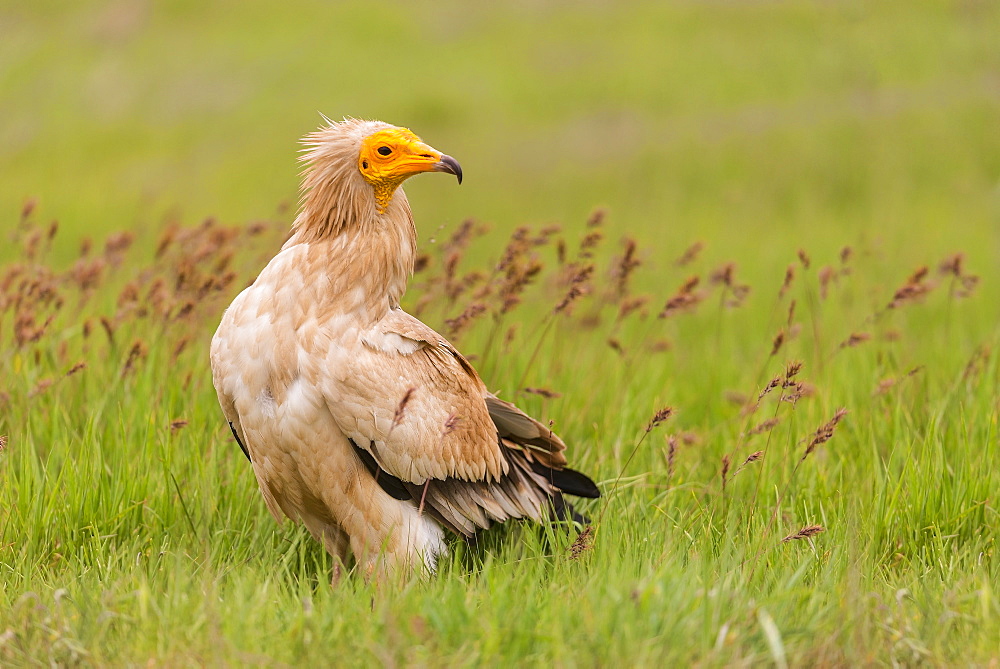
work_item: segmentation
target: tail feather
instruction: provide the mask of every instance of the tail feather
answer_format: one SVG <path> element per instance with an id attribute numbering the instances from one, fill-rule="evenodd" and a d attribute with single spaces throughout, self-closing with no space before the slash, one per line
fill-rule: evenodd
<path id="1" fill-rule="evenodd" d="M 531 461 L 531 467 L 535 472 L 546 479 L 549 483 L 563 492 L 580 497 L 595 499 L 600 497 L 600 491 L 594 481 L 587 476 L 578 471 L 566 468 L 560 469 L 554 469 L 546 466 L 536 461 Z"/>

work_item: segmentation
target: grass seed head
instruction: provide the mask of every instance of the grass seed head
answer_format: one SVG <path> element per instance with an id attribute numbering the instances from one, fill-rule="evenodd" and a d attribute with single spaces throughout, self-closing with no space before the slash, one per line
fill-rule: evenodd
<path id="1" fill-rule="evenodd" d="M 783 282 L 779 292 L 779 298 L 783 298 L 790 289 L 794 281 L 795 275 L 795 264 L 789 264 L 786 270 Z"/>
<path id="2" fill-rule="evenodd" d="M 779 376 L 774 376 L 759 393 L 757 399 L 758 403 L 774 389 L 782 385 L 783 379 Z"/>
<path id="3" fill-rule="evenodd" d="M 818 428 L 811 439 L 805 451 L 800 460 L 804 460 L 819 446 L 827 442 L 832 437 L 837 426 L 846 415 L 848 411 L 841 407 L 829 421 Z"/>
<path id="4" fill-rule="evenodd" d="M 624 297 L 628 292 L 628 282 L 631 275 L 642 264 L 636 258 L 637 242 L 633 239 L 627 237 L 624 241 L 625 248 L 621 257 L 615 260 L 612 269 L 612 275 L 616 282 L 615 288 L 618 297 Z"/>
<path id="5" fill-rule="evenodd" d="M 594 538 L 594 530 L 592 525 L 587 525 L 581 532 L 570 546 L 570 559 L 575 560 L 580 559 L 584 554 L 592 549 Z"/>
<path id="6" fill-rule="evenodd" d="M 675 410 L 671 407 L 667 406 L 660 409 L 653 415 L 645 429 L 646 433 L 650 432 L 672 416 Z"/>
<path id="7" fill-rule="evenodd" d="M 779 330 L 773 340 L 771 349 L 770 356 L 775 356 L 780 350 L 785 340 L 785 334 L 784 330 Z"/>
<path id="8" fill-rule="evenodd" d="M 473 302 L 467 306 L 463 312 L 453 319 L 446 319 L 445 324 L 448 331 L 449 335 L 453 336 L 457 335 L 481 315 L 486 312 L 486 306 L 478 302 Z"/>
<path id="9" fill-rule="evenodd" d="M 593 228 L 600 227 L 603 223 L 607 213 L 606 209 L 598 208 L 593 211 L 589 217 L 586 225 L 589 228 Z"/>
<path id="10" fill-rule="evenodd" d="M 785 537 L 780 541 L 783 543 L 796 540 L 808 539 L 826 531 L 825 528 L 819 525 L 810 525 L 802 528 L 796 532 Z"/>
<path id="11" fill-rule="evenodd" d="M 678 438 L 674 435 L 666 435 L 667 451 L 667 466 L 668 480 L 672 480 L 675 472 L 675 462 L 678 445 Z"/>
<path id="12" fill-rule="evenodd" d="M 684 251 L 682 255 L 675 261 L 675 265 L 679 267 L 683 267 L 695 261 L 705 246 L 702 241 L 696 241 Z"/>
<path id="13" fill-rule="evenodd" d="M 870 340 L 872 336 L 868 333 L 864 332 L 854 332 L 845 340 L 839 345 L 839 348 L 852 348 Z"/>
<path id="14" fill-rule="evenodd" d="M 701 279 L 696 275 L 688 278 L 679 288 L 671 298 L 669 298 L 664 307 L 658 315 L 658 318 L 667 318 L 677 313 L 694 307 L 702 300 L 702 296 L 694 291 L 699 284 Z"/>
<path id="15" fill-rule="evenodd" d="M 748 435 L 752 436 L 766 432 L 768 432 L 780 423 L 780 417 L 774 415 L 774 417 L 764 420 L 749 431 Z"/>
<path id="16" fill-rule="evenodd" d="M 552 390 L 546 388 L 526 387 L 523 391 L 531 394 L 535 394 L 547 399 L 552 399 L 561 397 L 561 394 Z"/>

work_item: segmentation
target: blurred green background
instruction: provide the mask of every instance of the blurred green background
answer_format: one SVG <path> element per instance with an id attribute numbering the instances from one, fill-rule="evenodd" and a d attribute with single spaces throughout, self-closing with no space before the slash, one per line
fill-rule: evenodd
<path id="1" fill-rule="evenodd" d="M 672 259 L 697 238 L 748 266 L 778 274 L 796 248 L 861 244 L 890 258 L 965 250 L 975 266 L 996 265 L 1000 250 L 1000 3 L 984 0 L 941 2 L 518 2 L 514 3 L 148 2 L 5 2 L 0 10 L 0 209 L 12 223 L 26 198 L 37 198 L 43 218 L 57 218 L 70 238 L 128 227 L 154 226 L 170 215 L 192 224 L 209 215 L 231 222 L 267 217 L 296 202 L 298 138 L 318 125 L 319 115 L 371 117 L 410 127 L 431 144 L 461 160 L 468 180 L 415 179 L 406 186 L 423 236 L 472 215 L 505 232 L 518 223 L 555 221 L 579 225 L 595 206 L 608 206 L 610 231 L 636 236 Z"/>

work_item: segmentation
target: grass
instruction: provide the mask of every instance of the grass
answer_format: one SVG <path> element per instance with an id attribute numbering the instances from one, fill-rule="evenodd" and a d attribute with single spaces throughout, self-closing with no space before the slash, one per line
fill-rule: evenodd
<path id="1" fill-rule="evenodd" d="M 5 125 L 0 131 L 0 210 L 8 243 L 0 251 L 0 628 L 0 665 L 409 664 L 987 665 L 998 660 L 998 421 L 1000 388 L 997 193 L 1000 153 L 996 7 L 989 3 L 789 3 L 588 4 L 574 10 L 528 3 L 507 9 L 249 3 L 237 14 L 221 6 L 78 5 L 2 9 Z M 574 464 L 598 478 L 606 497 L 585 507 L 596 522 L 588 536 L 518 524 L 490 532 L 476 551 L 460 547 L 436 577 L 382 588 L 354 578 L 329 587 L 329 560 L 301 528 L 273 523 L 216 404 L 205 351 L 222 309 L 273 253 L 289 223 L 295 185 L 294 140 L 316 124 L 315 110 L 402 122 L 464 163 L 466 185 L 426 176 L 407 184 L 429 264 L 414 277 L 405 304 L 471 354 L 490 388 L 556 424 Z M 553 220 L 562 226 L 536 245 L 516 241 L 517 225 L 536 238 Z M 466 215 L 486 222 L 455 238 Z M 597 226 L 586 222 L 599 205 L 607 212 Z"/>

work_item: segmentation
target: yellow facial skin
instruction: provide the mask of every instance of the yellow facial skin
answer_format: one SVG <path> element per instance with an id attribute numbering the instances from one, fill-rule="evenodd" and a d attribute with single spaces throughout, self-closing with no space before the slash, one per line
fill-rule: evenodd
<path id="1" fill-rule="evenodd" d="M 462 176 L 461 169 L 456 161 L 425 144 L 407 128 L 390 128 L 371 134 L 363 140 L 358 160 L 358 168 L 363 176 L 373 187 L 379 212 L 383 214 L 395 190 L 406 178 L 422 172 L 437 171 L 457 175 L 460 184 Z"/>

